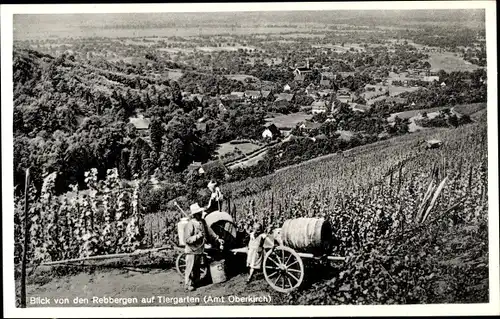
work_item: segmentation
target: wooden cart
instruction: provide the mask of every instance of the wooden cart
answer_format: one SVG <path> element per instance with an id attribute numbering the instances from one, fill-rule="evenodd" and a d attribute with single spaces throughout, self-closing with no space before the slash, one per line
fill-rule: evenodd
<path id="1" fill-rule="evenodd" d="M 289 247 L 279 244 L 264 250 L 266 250 L 263 260 L 263 264 L 262 268 L 265 279 L 270 286 L 276 291 L 284 293 L 288 293 L 299 287 L 303 282 L 305 273 L 304 260 L 337 261 L 345 261 L 345 257 L 329 256 L 330 255 L 316 256 L 310 253 L 299 252 Z M 247 248 L 232 249 L 233 253 L 247 253 Z"/>

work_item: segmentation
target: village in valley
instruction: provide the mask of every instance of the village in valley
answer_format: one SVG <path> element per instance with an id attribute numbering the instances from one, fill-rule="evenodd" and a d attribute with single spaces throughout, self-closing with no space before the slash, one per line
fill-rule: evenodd
<path id="1" fill-rule="evenodd" d="M 67 236 L 63 252 L 57 238 L 47 244 L 35 239 L 32 247 L 46 247 L 29 256 L 35 261 L 54 261 L 93 255 L 116 254 L 165 245 L 176 240 L 179 207 L 186 209 L 194 203 L 206 203 L 211 196 L 205 185 L 215 180 L 223 191 L 225 208 L 238 227 L 258 217 L 270 225 L 277 225 L 290 216 L 319 216 L 330 219 L 341 239 L 334 252 L 347 255 L 361 249 L 386 234 L 407 234 L 405 227 L 414 219 L 423 224 L 426 206 L 422 199 L 430 200 L 430 177 L 438 183 L 453 179 L 444 199 L 435 206 L 443 211 L 464 203 L 461 193 L 472 204 L 449 223 L 466 220 L 483 225 L 487 223 L 486 138 L 487 73 L 484 10 L 406 11 L 344 11 L 120 14 L 92 15 L 17 15 L 14 20 L 14 179 L 16 202 L 16 225 L 21 225 L 24 187 L 31 190 L 38 220 L 53 220 L 67 228 L 84 227 L 79 236 Z M 397 292 L 384 294 L 375 289 L 369 303 L 415 303 L 432 301 L 483 300 L 489 296 L 484 277 L 455 276 L 477 291 L 467 296 L 440 291 L 435 299 L 416 292 L 407 298 L 408 283 L 399 277 Z M 364 289 L 342 282 L 347 276 L 290 297 L 295 304 L 324 303 L 323 297 L 335 284 L 333 304 L 362 303 Z M 99 228 L 114 218 L 135 221 L 120 233 Z M 20 263 L 22 229 L 16 229 L 16 263 Z M 35 228 L 33 238 L 53 238 L 50 232 Z M 390 252 L 391 238 L 380 242 Z M 388 270 L 393 274 L 400 270 L 394 262 Z M 67 212 L 65 219 L 54 217 L 61 211 Z M 25 185 L 27 167 L 30 175 L 29 185 Z M 236 282 L 234 291 L 245 292 Z M 377 226 L 372 226 L 372 216 L 377 216 Z M 415 291 L 427 287 L 414 283 Z M 438 264 L 433 258 L 426 265 Z M 39 291 L 34 283 L 30 291 Z M 478 228 L 483 237 L 488 232 Z"/>
<path id="2" fill-rule="evenodd" d="M 469 95 L 462 88 L 473 90 L 486 84 L 484 34 L 467 32 L 465 40 L 458 32 L 455 40 L 446 40 L 442 46 L 436 39 L 445 38 L 446 28 L 437 34 L 421 35 L 412 30 L 377 27 L 373 30 L 364 26 L 333 24 L 322 30 L 320 25 L 268 26 L 262 33 L 246 34 L 244 27 L 235 24 L 228 29 L 229 34 L 217 35 L 218 28 L 203 27 L 183 29 L 184 35 L 167 35 L 168 31 L 163 29 L 160 35 L 133 37 L 122 35 L 118 30 L 116 36 L 95 38 L 33 39 L 21 41 L 17 45 L 75 61 L 87 61 L 94 67 L 106 69 L 105 64 L 121 70 L 115 76 L 130 78 L 134 85 L 124 89 L 144 102 L 134 106 L 127 119 L 152 149 L 156 148 L 150 138 L 151 122 L 159 118 L 158 109 L 163 105 L 152 99 L 157 90 L 165 90 L 165 101 L 174 101 L 173 94 L 180 94 L 175 102 L 195 123 L 195 134 L 211 136 L 216 144 L 213 154 L 200 160 L 194 157 L 191 163 L 183 162 L 175 171 L 183 169 L 203 171 L 202 166 L 218 165 L 206 162 L 215 161 L 229 169 L 252 167 L 265 157 L 268 147 L 298 139 L 320 140 L 329 139 L 385 139 L 392 135 L 421 130 L 426 128 L 415 123 L 424 112 L 428 119 L 438 115 L 441 107 L 451 109 L 456 104 L 482 102 L 485 96 Z M 250 107 L 254 121 L 250 130 L 234 134 L 217 134 L 222 128 L 220 122 L 230 118 L 233 113 L 243 112 Z M 104 99 L 113 99 L 112 91 L 122 87 L 118 80 L 105 76 L 95 88 Z M 342 114 L 352 112 L 359 113 L 356 120 L 341 121 Z M 162 179 L 161 167 L 150 172 L 154 180 Z M 377 127 L 366 130 L 363 123 L 368 121 L 377 122 Z M 423 110 L 417 114 L 405 115 L 408 110 Z M 233 35 L 229 30 L 243 30 Z M 158 83 L 146 88 L 147 82 Z"/>

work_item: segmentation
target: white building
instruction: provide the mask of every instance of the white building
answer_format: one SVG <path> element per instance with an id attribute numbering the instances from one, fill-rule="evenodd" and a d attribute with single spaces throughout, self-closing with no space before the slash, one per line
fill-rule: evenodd
<path id="1" fill-rule="evenodd" d="M 424 76 L 422 80 L 426 82 L 430 82 L 439 81 L 439 76 Z"/>
<path id="2" fill-rule="evenodd" d="M 270 129 L 265 129 L 262 134 L 263 139 L 264 138 L 268 138 L 272 139 L 273 137 L 273 135 Z"/>

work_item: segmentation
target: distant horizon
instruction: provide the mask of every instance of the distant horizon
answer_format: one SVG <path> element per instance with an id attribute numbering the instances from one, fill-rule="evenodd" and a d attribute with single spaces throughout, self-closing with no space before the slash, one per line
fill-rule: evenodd
<path id="1" fill-rule="evenodd" d="M 270 26 L 291 25 L 340 25 L 347 24 L 358 27 L 368 26 L 393 27 L 403 27 L 412 28 L 427 24 L 432 25 L 455 25 L 460 27 L 481 30 L 485 29 L 485 9 L 431 9 L 401 10 L 387 9 L 385 10 L 315 10 L 293 11 L 245 11 L 223 12 L 185 12 L 123 13 L 86 13 L 76 14 L 72 13 L 50 14 L 15 14 L 13 18 L 14 40 L 25 40 L 42 37 L 66 37 L 71 36 L 82 37 L 109 36 L 105 29 L 137 29 L 146 30 L 176 28 L 189 28 L 208 27 L 212 29 L 223 28 L 229 26 L 240 28 L 265 28 Z M 151 36 L 151 32 L 136 32 L 129 35 L 134 37 Z"/>

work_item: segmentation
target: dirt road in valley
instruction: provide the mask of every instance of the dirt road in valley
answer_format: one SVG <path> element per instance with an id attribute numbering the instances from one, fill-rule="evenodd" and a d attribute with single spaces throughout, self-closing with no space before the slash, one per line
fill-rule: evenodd
<path id="1" fill-rule="evenodd" d="M 27 286 L 27 299 L 28 307 L 96 307 L 125 306 L 135 307 L 142 306 L 154 306 L 225 305 L 280 304 L 279 297 L 268 285 L 260 273 L 250 284 L 245 284 L 246 274 L 240 274 L 222 283 L 203 286 L 192 292 L 188 292 L 184 289 L 182 277 L 173 269 L 168 270 L 154 269 L 145 273 L 120 269 L 110 269 L 108 270 L 97 270 L 91 273 L 85 272 L 61 277 L 47 278 L 45 283 L 41 282 L 33 283 Z M 111 298 L 129 298 L 120 303 L 105 303 L 104 297 Z M 68 298 L 68 304 L 55 303 L 58 298 Z M 74 303 L 75 298 L 82 298 L 88 300 L 88 303 Z M 239 298 L 246 297 L 261 297 L 238 302 L 235 297 Z M 40 304 L 39 300 L 48 300 L 51 304 Z"/>

